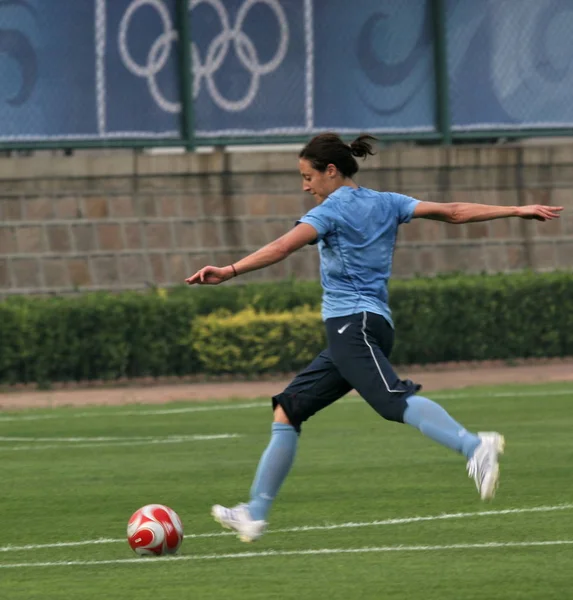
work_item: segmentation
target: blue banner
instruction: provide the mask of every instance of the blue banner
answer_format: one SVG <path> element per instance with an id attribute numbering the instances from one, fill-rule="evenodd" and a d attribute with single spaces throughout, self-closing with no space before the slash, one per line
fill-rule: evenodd
<path id="1" fill-rule="evenodd" d="M 314 38 L 314 129 L 390 131 L 433 131 L 436 111 L 435 98 L 431 0 L 413 0 L 398 2 L 394 0 L 362 0 L 358 3 L 345 0 L 314 2 L 315 33 Z"/>
<path id="2" fill-rule="evenodd" d="M 70 2 L 66 0 L 52 0 L 48 2 L 37 0 L 1 0 L 0 5 L 0 131 L 1 139 L 35 139 L 55 137 L 88 137 L 97 131 L 95 93 L 93 32 L 95 19 L 93 2 Z"/>
<path id="3" fill-rule="evenodd" d="M 179 137 L 180 107 L 178 99 L 177 55 L 173 47 L 176 36 L 174 25 L 174 0 L 16 0 L 0 0 L 0 140 L 60 140 L 123 137 Z"/>
<path id="4" fill-rule="evenodd" d="M 393 0 L 361 0 L 360 9 L 346 0 L 331 0 L 324 2 L 305 0 L 226 0 L 194 0 L 192 19 L 195 113 L 199 138 L 221 135 L 289 133 L 298 134 L 330 129 L 341 131 L 434 131 L 435 100 L 430 0 L 412 0 L 398 3 Z"/>
<path id="5" fill-rule="evenodd" d="M 571 40 L 573 29 L 573 3 L 569 0 L 530 0 L 489 2 L 472 0 L 447 0 L 447 19 L 450 96 L 452 124 L 455 130 L 468 130 L 500 128 L 573 127 L 573 54 Z"/>
<path id="6" fill-rule="evenodd" d="M 192 64 L 192 112 L 196 138 L 207 142 L 217 136 L 305 135 L 329 129 L 344 132 L 435 132 L 436 96 L 432 0 L 135 0 L 0 0 L 0 141 L 69 140 L 163 138 L 177 143 L 182 137 L 180 12 L 186 13 L 192 39 L 186 40 Z M 573 57 L 570 40 L 573 29 L 573 1 L 567 0 L 445 0 L 450 114 L 453 131 L 463 130 L 573 127 Z"/>
<path id="7" fill-rule="evenodd" d="M 200 0 L 192 0 L 191 27 L 194 88 L 194 113 L 198 136 L 220 135 L 289 133 L 307 130 L 306 109 L 308 102 L 306 95 L 308 40 L 305 36 L 304 0 Z"/>
<path id="8" fill-rule="evenodd" d="M 180 135 L 181 116 L 178 39 L 176 24 L 176 0 L 105 0 L 104 24 L 96 27 L 96 66 L 99 70 L 98 84 L 101 84 L 99 109 L 101 134 L 110 137 L 126 137 L 143 136 L 175 137 Z"/>

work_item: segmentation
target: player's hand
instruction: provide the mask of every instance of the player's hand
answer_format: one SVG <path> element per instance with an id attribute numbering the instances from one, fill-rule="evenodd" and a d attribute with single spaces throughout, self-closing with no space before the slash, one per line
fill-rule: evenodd
<path id="1" fill-rule="evenodd" d="M 197 284 L 202 285 L 216 285 L 228 280 L 234 276 L 234 272 L 231 266 L 227 266 L 221 268 L 213 266 L 206 266 L 184 281 L 189 285 Z"/>
<path id="2" fill-rule="evenodd" d="M 533 219 L 541 221 L 551 220 L 560 217 L 559 213 L 563 210 L 563 207 L 557 207 L 542 205 L 527 205 L 519 207 L 518 212 L 518 217 L 526 219 Z"/>

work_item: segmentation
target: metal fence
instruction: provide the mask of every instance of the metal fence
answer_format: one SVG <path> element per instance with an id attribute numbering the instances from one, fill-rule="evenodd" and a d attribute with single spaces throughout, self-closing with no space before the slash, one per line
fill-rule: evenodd
<path id="1" fill-rule="evenodd" d="M 573 29 L 573 2 L 567 0 L 52 0 L 0 0 L 0 149 L 43 148 L 184 146 L 299 141 L 318 131 L 333 130 L 350 135 L 364 131 L 376 133 L 382 140 L 406 139 L 442 143 L 471 139 L 573 134 L 573 63 L 570 40 Z"/>

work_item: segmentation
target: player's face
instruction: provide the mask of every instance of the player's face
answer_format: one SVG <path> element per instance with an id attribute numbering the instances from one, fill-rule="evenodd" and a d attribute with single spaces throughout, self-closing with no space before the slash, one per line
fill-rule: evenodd
<path id="1" fill-rule="evenodd" d="M 314 196 L 318 205 L 323 201 L 340 186 L 339 182 L 340 176 L 337 169 L 334 165 L 329 165 L 325 171 L 321 172 L 313 168 L 311 164 L 307 159 L 301 158 L 299 161 L 299 170 L 302 177 L 303 187 L 303 191 L 307 192 Z"/>

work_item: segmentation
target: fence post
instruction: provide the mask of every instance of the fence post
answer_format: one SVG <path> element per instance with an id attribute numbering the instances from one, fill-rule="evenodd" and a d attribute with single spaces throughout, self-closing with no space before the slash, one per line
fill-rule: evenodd
<path id="1" fill-rule="evenodd" d="M 193 84 L 191 48 L 190 17 L 190 8 L 191 0 L 177 0 L 177 13 L 176 18 L 179 43 L 179 67 L 180 87 L 181 109 L 181 126 L 182 136 L 187 151 L 191 151 L 195 148 L 194 129 Z"/>
<path id="2" fill-rule="evenodd" d="M 443 0 L 431 0 L 432 4 L 432 14 L 433 36 L 436 98 L 436 105 L 437 109 L 436 120 L 437 129 L 442 134 L 442 143 L 451 145 L 452 141 L 449 100 L 446 28 L 446 13 Z"/>

